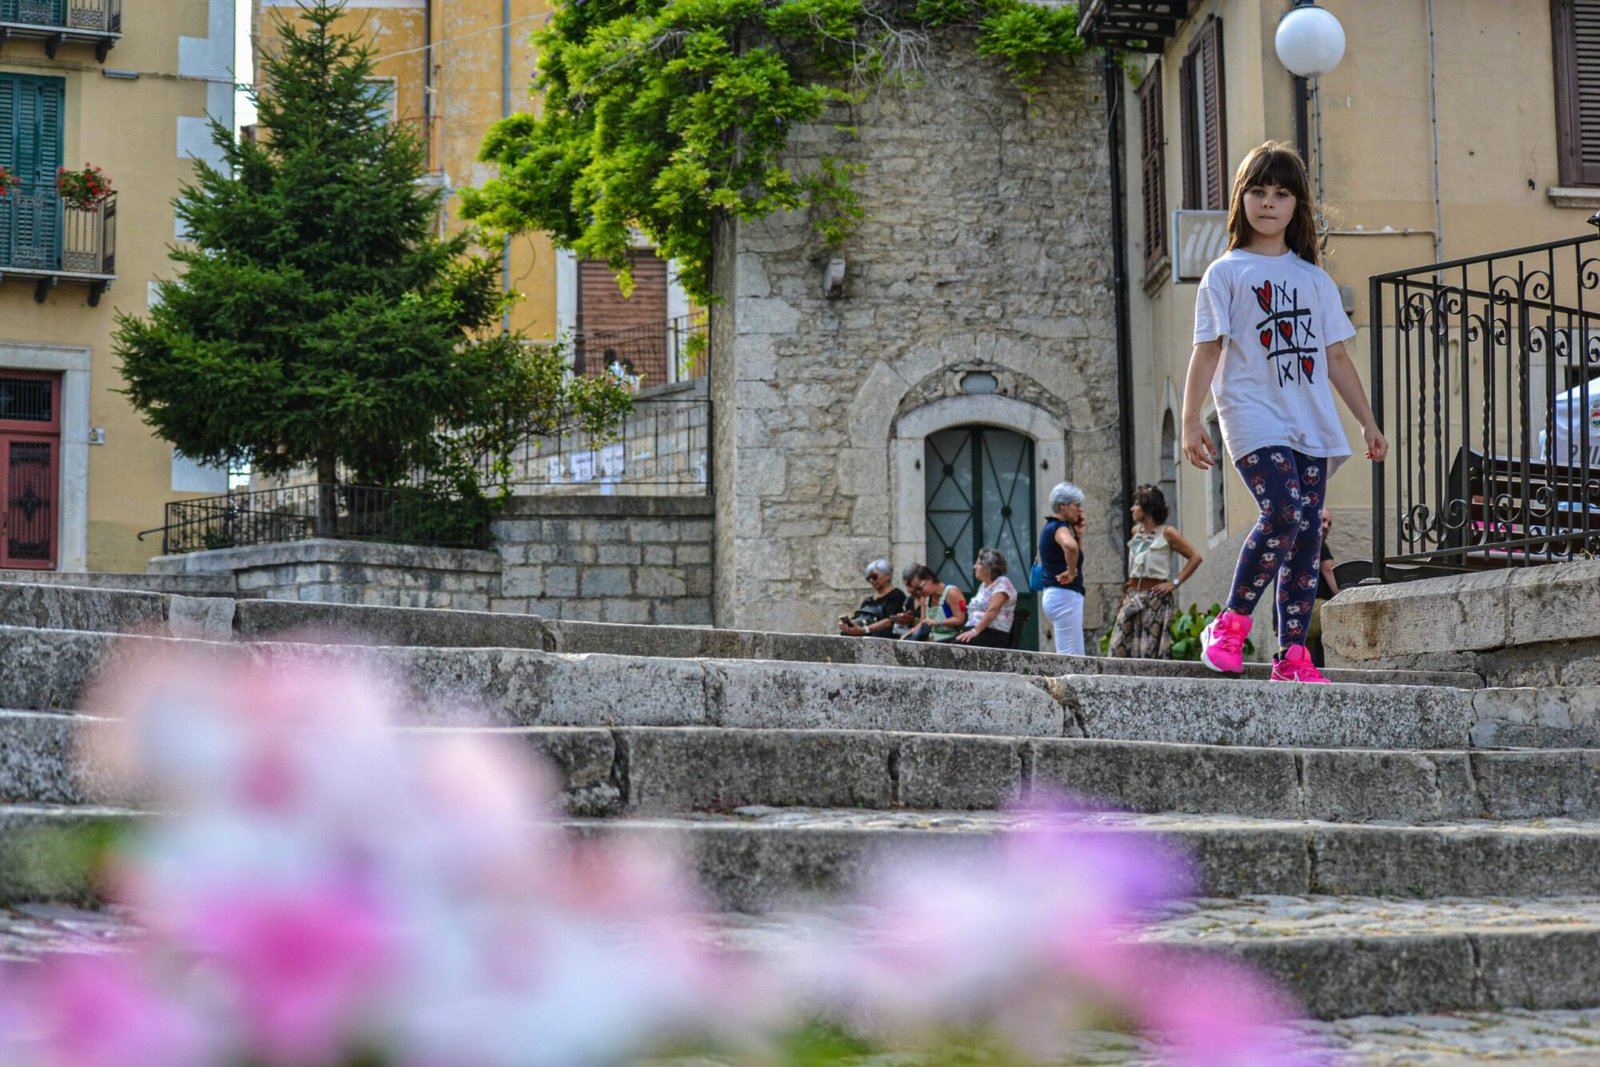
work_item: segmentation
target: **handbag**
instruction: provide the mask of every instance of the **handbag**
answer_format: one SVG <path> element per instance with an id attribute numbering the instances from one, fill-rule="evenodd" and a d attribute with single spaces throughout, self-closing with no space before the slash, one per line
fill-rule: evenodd
<path id="1" fill-rule="evenodd" d="M 1029 573 L 1028 584 L 1029 589 L 1034 592 L 1044 592 L 1050 585 L 1050 576 L 1041 561 L 1034 561 Z"/>

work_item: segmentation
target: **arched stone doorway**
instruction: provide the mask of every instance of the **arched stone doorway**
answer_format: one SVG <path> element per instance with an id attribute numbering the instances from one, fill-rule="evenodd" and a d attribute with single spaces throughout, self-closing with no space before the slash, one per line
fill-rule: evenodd
<path id="1" fill-rule="evenodd" d="M 1018 605 L 1029 612 L 1019 648 L 1038 649 L 1038 597 L 1027 588 L 1026 574 L 1033 557 L 1033 539 L 1035 528 L 1034 441 L 1012 430 L 979 424 L 940 430 L 925 438 L 925 540 L 928 564 L 941 580 L 970 591 L 974 586 L 972 564 L 980 547 L 994 547 L 1007 558 L 1010 578 L 1018 590 Z"/>
<path id="2" fill-rule="evenodd" d="M 983 534 L 1007 556 L 1012 580 L 1033 617 L 1027 629 L 1028 647 L 1037 647 L 1040 615 L 1026 586 L 1027 571 L 1033 559 L 1033 544 L 1051 486 L 1067 476 L 1066 428 L 1053 412 L 1010 396 L 988 394 L 943 397 L 900 414 L 891 429 L 892 535 L 893 558 L 900 567 L 911 561 L 924 561 L 938 571 L 943 561 L 943 545 L 937 545 L 929 526 L 930 478 L 936 476 L 930 465 L 930 441 L 940 442 L 945 453 L 965 434 L 981 431 L 987 445 L 998 448 L 995 472 L 1005 468 L 1008 456 L 1016 476 L 1009 476 L 1011 521 L 1023 524 L 1025 530 L 1011 535 L 1003 545 L 993 543 L 1006 517 L 997 506 L 991 519 L 985 521 Z M 956 560 L 963 589 L 971 589 L 972 553 L 985 542 L 980 540 Z M 1001 483 L 997 472 L 989 479 L 996 492 Z M 968 452 L 969 470 L 975 453 Z"/>

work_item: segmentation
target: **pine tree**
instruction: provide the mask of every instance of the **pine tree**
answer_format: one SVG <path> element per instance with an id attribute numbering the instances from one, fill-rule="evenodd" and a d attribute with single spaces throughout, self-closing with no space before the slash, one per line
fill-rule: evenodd
<path id="1" fill-rule="evenodd" d="M 556 433 L 574 421 L 591 431 L 612 428 L 629 402 L 615 382 L 564 379 L 561 350 L 529 345 L 498 327 L 506 304 L 493 259 L 471 253 L 471 234 L 433 235 L 443 193 L 418 183 L 424 172 L 423 145 L 409 125 L 389 121 L 369 46 L 336 27 L 343 5 L 319 1 L 279 20 L 280 48 L 264 57 L 257 140 L 243 139 L 214 121 L 211 135 L 224 156 L 221 168 L 202 162 L 174 205 L 188 240 L 169 253 L 184 271 L 159 285 L 159 301 L 145 318 L 120 315 L 114 342 L 129 398 L 151 426 L 185 455 L 203 462 L 241 464 L 270 475 L 311 464 L 321 485 L 332 486 L 342 464 L 362 483 L 394 486 L 417 468 L 441 473 L 470 495 L 478 489 L 465 467 L 528 433 Z M 325 489 L 319 508 L 319 532 L 331 532 L 333 493 Z"/>

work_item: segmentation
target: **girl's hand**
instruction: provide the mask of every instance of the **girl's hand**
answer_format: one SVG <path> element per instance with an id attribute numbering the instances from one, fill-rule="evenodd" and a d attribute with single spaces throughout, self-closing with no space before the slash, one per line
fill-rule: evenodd
<path id="1" fill-rule="evenodd" d="M 1386 457 L 1389 449 L 1389 445 L 1385 436 L 1374 426 L 1363 428 L 1363 437 L 1366 448 L 1366 458 L 1374 462 L 1382 462 Z"/>
<path id="2" fill-rule="evenodd" d="M 1201 470 L 1209 470 L 1217 461 L 1217 454 L 1215 446 L 1202 426 L 1197 422 L 1192 425 L 1186 423 L 1182 435 L 1182 447 L 1183 453 L 1193 466 Z"/>
<path id="3" fill-rule="evenodd" d="M 1076 573 L 1074 568 L 1069 567 L 1055 576 L 1056 583 L 1063 586 L 1070 584 Z"/>
<path id="4" fill-rule="evenodd" d="M 963 643 L 970 643 L 976 635 L 977 631 L 972 629 L 965 629 L 955 636 L 955 641 Z"/>
<path id="5" fill-rule="evenodd" d="M 1175 592 L 1177 586 L 1173 583 L 1168 581 L 1159 583 L 1152 589 L 1159 594 L 1169 594 Z"/>

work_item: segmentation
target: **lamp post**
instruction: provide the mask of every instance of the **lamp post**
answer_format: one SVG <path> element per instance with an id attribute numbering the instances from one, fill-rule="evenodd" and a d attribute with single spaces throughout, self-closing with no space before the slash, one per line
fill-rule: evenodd
<path id="1" fill-rule="evenodd" d="M 1281 17 L 1275 36 L 1275 51 L 1281 63 L 1296 79 L 1296 143 L 1303 159 L 1310 163 L 1312 134 L 1316 139 L 1315 197 L 1320 204 L 1322 197 L 1322 174 L 1320 116 L 1320 105 L 1317 101 L 1317 79 L 1335 68 L 1344 55 L 1346 40 L 1342 25 L 1334 15 L 1311 0 L 1297 0 L 1297 4 Z M 1308 116 L 1308 111 L 1314 104 L 1316 109 Z"/>

